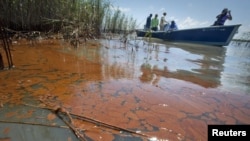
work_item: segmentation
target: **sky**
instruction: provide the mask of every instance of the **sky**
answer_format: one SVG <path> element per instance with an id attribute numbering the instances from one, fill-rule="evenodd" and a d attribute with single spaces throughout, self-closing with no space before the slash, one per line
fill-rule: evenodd
<path id="1" fill-rule="evenodd" d="M 225 21 L 225 25 L 242 24 L 242 25 L 239 29 L 239 33 L 250 32 L 250 0 L 110 0 L 114 7 L 118 8 L 128 16 L 130 16 L 137 20 L 137 28 L 143 28 L 147 17 L 151 12 L 153 15 L 158 14 L 159 19 L 161 17 L 163 12 L 167 12 L 166 20 L 168 21 L 175 20 L 177 24 L 179 29 L 192 28 L 199 27 L 203 27 L 212 25 L 216 19 L 216 16 L 221 13 L 224 8 L 228 8 L 231 12 L 233 19 Z"/>

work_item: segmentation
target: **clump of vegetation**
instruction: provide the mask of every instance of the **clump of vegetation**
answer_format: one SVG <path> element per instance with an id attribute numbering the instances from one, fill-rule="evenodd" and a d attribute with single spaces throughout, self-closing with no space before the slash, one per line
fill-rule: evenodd
<path id="1" fill-rule="evenodd" d="M 103 28 L 104 32 L 121 33 L 128 32 L 134 30 L 136 27 L 136 20 L 131 17 L 128 17 L 123 13 L 119 9 L 113 10 L 108 9 L 106 12 L 103 23 Z"/>
<path id="2" fill-rule="evenodd" d="M 54 33 L 59 32 L 63 34 L 67 38 L 76 38 L 81 37 L 85 39 L 92 38 L 97 38 L 101 35 L 101 31 L 109 31 L 114 32 L 131 30 L 135 29 L 136 21 L 128 17 L 118 9 L 113 11 L 112 4 L 107 0 L 0 0 L 0 7 L 1 11 L 0 15 L 0 19 L 3 23 L 4 27 L 12 30 L 13 31 L 40 31 L 48 33 Z"/>

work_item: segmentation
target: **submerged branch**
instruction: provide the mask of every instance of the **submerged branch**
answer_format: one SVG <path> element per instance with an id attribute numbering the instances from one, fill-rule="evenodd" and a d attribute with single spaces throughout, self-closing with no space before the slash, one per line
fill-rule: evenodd
<path id="1" fill-rule="evenodd" d="M 94 124 L 100 126 L 110 129 L 114 130 L 119 131 L 130 133 L 134 135 L 136 135 L 146 138 L 151 138 L 151 136 L 141 133 L 120 127 L 106 123 L 95 119 L 80 115 L 77 115 L 69 112 L 64 109 L 59 107 L 58 109 L 58 106 L 55 110 L 55 108 L 43 107 L 37 106 L 26 104 L 24 104 L 24 105 L 33 107 L 38 108 L 50 110 L 55 113 L 63 113 L 67 115 L 69 116 L 67 117 L 72 117 L 80 120 Z M 68 122 L 67 124 L 71 125 L 70 126 L 72 125 Z"/>
<path id="2" fill-rule="evenodd" d="M 56 112 L 55 113 L 60 119 L 64 121 L 64 122 L 75 134 L 80 140 L 81 138 L 81 141 L 86 141 L 85 137 L 84 136 L 81 132 L 82 131 L 80 131 L 74 127 L 73 122 L 73 120 L 71 116 L 68 111 L 65 110 L 61 108 L 59 108 L 54 111 L 52 112 Z M 66 114 L 67 116 L 70 120 L 70 122 L 66 120 L 62 115 L 61 117 L 61 113 Z"/>

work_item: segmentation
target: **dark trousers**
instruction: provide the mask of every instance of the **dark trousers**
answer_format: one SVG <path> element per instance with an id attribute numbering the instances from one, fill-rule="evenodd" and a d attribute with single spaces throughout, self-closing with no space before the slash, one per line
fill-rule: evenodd
<path id="1" fill-rule="evenodd" d="M 214 26 L 223 26 L 225 24 L 218 22 L 220 21 L 215 21 L 213 25 Z"/>
<path id="2" fill-rule="evenodd" d="M 153 31 L 157 31 L 158 29 L 158 27 L 153 27 L 151 28 Z"/>

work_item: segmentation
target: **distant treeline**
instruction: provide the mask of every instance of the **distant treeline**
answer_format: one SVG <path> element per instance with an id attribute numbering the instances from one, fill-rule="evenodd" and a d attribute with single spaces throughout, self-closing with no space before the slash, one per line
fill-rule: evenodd
<path id="1" fill-rule="evenodd" d="M 250 42 L 250 31 L 242 33 L 242 35 L 240 39 L 239 40 L 246 42 Z"/>
<path id="2" fill-rule="evenodd" d="M 246 32 L 243 32 L 240 37 L 236 38 L 235 37 L 232 41 L 232 45 L 233 44 L 237 46 L 241 46 L 250 47 L 250 31 Z"/>
<path id="3" fill-rule="evenodd" d="M 20 31 L 40 31 L 49 32 L 68 31 L 72 32 L 77 31 L 81 34 L 91 34 L 91 36 L 96 36 L 100 35 L 101 31 L 104 30 L 113 32 L 117 31 L 121 31 L 133 30 L 136 25 L 136 21 L 132 17 L 128 17 L 117 8 L 114 8 L 111 3 L 107 0 L 0 0 L 0 16 L 1 24 L 5 27 L 13 30 Z"/>

